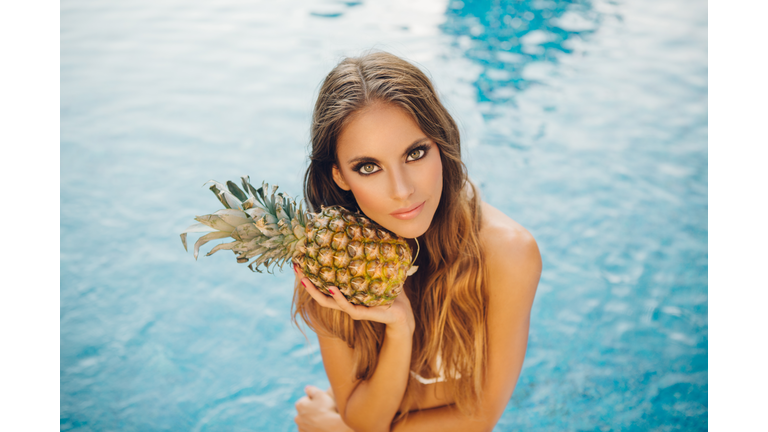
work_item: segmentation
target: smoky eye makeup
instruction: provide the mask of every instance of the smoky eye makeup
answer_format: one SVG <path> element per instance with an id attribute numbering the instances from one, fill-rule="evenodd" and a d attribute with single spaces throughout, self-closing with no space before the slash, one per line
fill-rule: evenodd
<path id="1" fill-rule="evenodd" d="M 427 154 L 431 148 L 429 141 L 421 140 L 408 148 L 405 153 L 406 162 L 414 162 L 423 159 Z M 363 176 L 367 176 L 376 173 L 382 169 L 378 166 L 378 161 L 370 158 L 362 158 L 352 165 L 352 170 Z"/>
<path id="2" fill-rule="evenodd" d="M 357 172 L 362 175 L 366 176 L 374 173 L 380 170 L 376 164 L 371 162 L 360 162 L 353 167 L 353 170 Z"/>
<path id="3" fill-rule="evenodd" d="M 408 150 L 407 157 L 407 161 L 416 161 L 424 158 L 427 154 L 431 147 L 428 143 L 423 142 L 417 145 L 416 145 Z"/>

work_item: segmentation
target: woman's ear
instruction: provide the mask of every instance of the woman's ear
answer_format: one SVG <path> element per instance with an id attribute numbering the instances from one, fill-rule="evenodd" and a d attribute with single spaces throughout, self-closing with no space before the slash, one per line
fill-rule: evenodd
<path id="1" fill-rule="evenodd" d="M 333 178 L 336 184 L 342 189 L 346 191 L 348 191 L 351 189 L 344 179 L 342 174 L 338 167 L 334 165 L 333 164 L 332 171 Z"/>

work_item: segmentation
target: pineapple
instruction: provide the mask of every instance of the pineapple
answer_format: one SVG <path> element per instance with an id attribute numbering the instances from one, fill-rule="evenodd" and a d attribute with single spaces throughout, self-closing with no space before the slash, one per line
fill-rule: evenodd
<path id="1" fill-rule="evenodd" d="M 288 259 L 299 265 L 307 278 L 322 292 L 329 295 L 327 287 L 336 286 L 351 303 L 368 306 L 389 305 L 401 291 L 406 278 L 417 269 L 411 265 L 411 251 L 405 239 L 387 230 L 360 213 L 354 213 L 340 206 L 323 207 L 319 213 L 304 212 L 301 203 L 298 207 L 293 199 L 277 191 L 278 186 L 272 186 L 270 198 L 266 194 L 270 186 L 264 182 L 258 190 L 252 186 L 248 177 L 242 177 L 243 192 L 234 182 L 228 181 L 226 186 L 213 180 L 210 188 L 226 208 L 194 219 L 200 222 L 187 228 L 181 235 L 182 244 L 187 249 L 186 235 L 190 232 L 208 232 L 194 244 L 194 255 L 196 260 L 201 246 L 211 240 L 230 237 L 236 241 L 216 245 L 206 256 L 221 250 L 232 250 L 237 256 L 237 262 L 244 263 L 255 258 L 249 265 L 250 270 L 259 272 L 260 265 L 269 272 L 276 266 L 282 267 Z"/>

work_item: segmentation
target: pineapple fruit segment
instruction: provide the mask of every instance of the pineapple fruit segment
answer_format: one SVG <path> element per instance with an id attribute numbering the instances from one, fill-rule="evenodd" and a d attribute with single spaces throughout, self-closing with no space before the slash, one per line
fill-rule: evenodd
<path id="1" fill-rule="evenodd" d="M 309 280 L 324 292 L 326 286 L 335 286 L 354 304 L 361 304 L 371 306 L 391 303 L 401 290 L 411 264 L 411 256 L 410 249 L 404 239 L 379 226 L 363 215 L 350 212 L 342 207 L 335 206 L 323 209 L 306 228 L 305 254 L 297 260 Z"/>
<path id="2" fill-rule="evenodd" d="M 363 215 L 338 206 L 323 207 L 319 213 L 304 212 L 301 204 L 297 206 L 292 198 L 277 192 L 277 186 L 273 186 L 269 198 L 266 193 L 270 187 L 265 183 L 257 190 L 251 185 L 248 177 L 242 177 L 243 190 L 230 180 L 226 185 L 213 181 L 210 188 L 226 208 L 213 213 L 194 218 L 199 222 L 187 228 L 181 235 L 182 244 L 187 249 L 186 237 L 188 232 L 208 232 L 194 244 L 194 257 L 198 256 L 199 248 L 210 240 L 231 237 L 235 241 L 216 245 L 206 256 L 221 250 L 232 250 L 237 256 L 237 261 L 243 263 L 253 260 L 249 265 L 250 270 L 259 272 L 260 265 L 270 272 L 277 266 L 281 267 L 289 260 L 300 265 L 306 277 L 322 292 L 329 294 L 327 287 L 336 286 L 351 303 L 372 306 L 391 304 L 401 291 L 406 278 L 416 269 L 411 266 L 411 251 L 405 239 L 387 230 Z"/>

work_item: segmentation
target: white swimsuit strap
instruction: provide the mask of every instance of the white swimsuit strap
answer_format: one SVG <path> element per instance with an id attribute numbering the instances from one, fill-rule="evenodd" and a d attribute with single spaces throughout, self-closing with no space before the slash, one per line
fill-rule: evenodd
<path id="1" fill-rule="evenodd" d="M 438 377 L 434 378 L 430 378 L 428 379 L 421 376 L 413 371 L 410 371 L 411 376 L 416 379 L 416 380 L 422 384 L 426 385 L 428 384 L 432 384 L 445 381 L 445 379 L 442 375 Z"/>
<path id="2" fill-rule="evenodd" d="M 439 376 L 434 378 L 424 378 L 420 375 L 413 371 L 410 371 L 411 376 L 412 376 L 418 381 L 423 384 L 432 384 L 446 381 L 445 375 L 442 366 L 442 359 L 439 353 L 436 358 L 436 367 L 439 372 Z M 456 379 L 461 378 L 461 375 L 457 373 L 456 375 Z"/>

